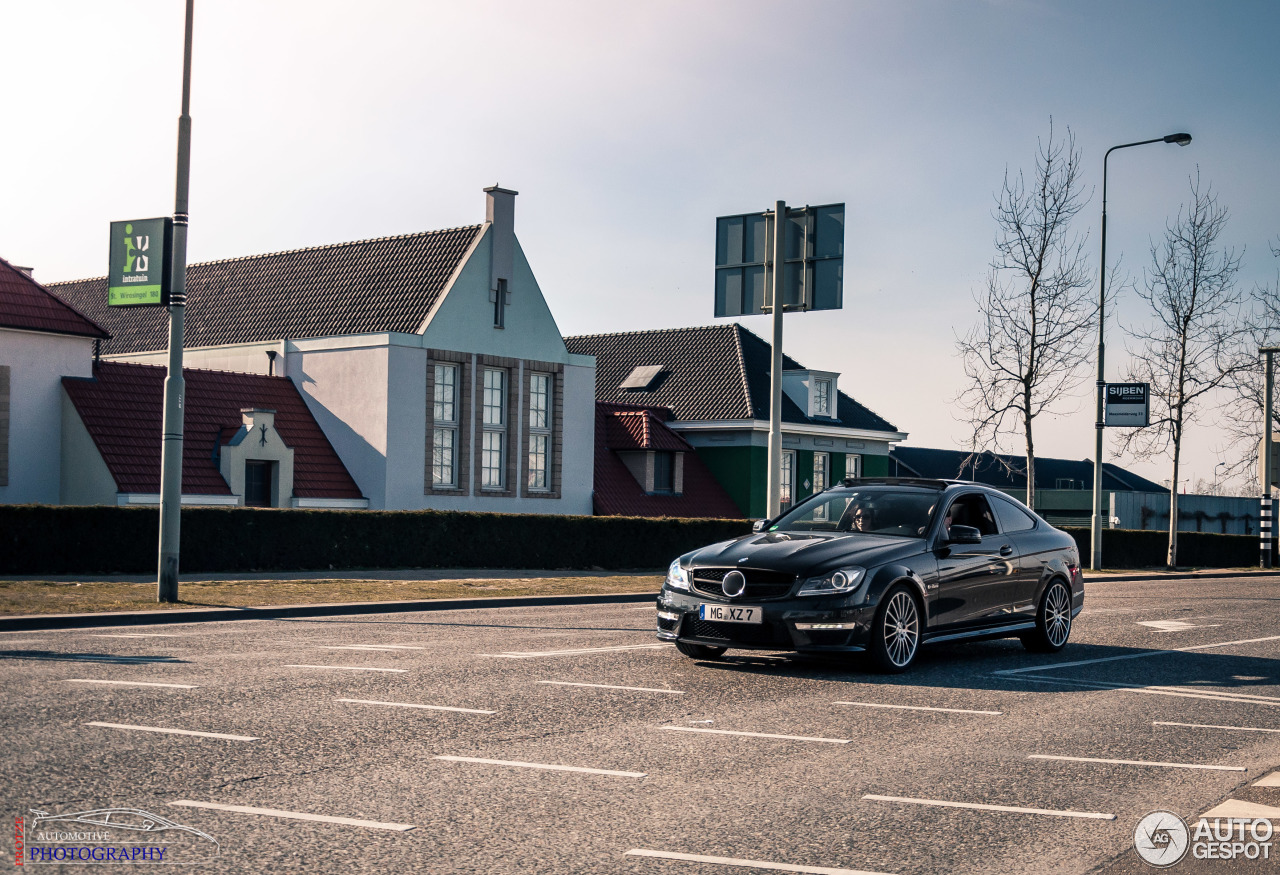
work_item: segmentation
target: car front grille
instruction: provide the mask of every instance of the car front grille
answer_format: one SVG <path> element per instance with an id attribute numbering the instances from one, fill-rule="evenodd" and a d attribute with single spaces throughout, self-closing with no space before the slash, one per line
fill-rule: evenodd
<path id="1" fill-rule="evenodd" d="M 688 615 L 684 622 L 682 637 L 689 637 L 706 640 L 722 641 L 728 644 L 736 643 L 762 645 L 776 645 L 790 646 L 790 640 L 771 626 L 766 624 L 761 625 L 711 622 L 702 620 L 694 615 Z"/>
<path id="2" fill-rule="evenodd" d="M 674 631 L 679 622 L 678 619 L 669 619 L 662 617 L 657 617 L 657 628 L 662 631 Z"/>
<path id="3" fill-rule="evenodd" d="M 734 570 L 740 570 L 746 578 L 745 590 L 737 597 L 746 600 L 758 600 L 782 598 L 789 595 L 795 584 L 795 576 L 787 573 L 766 570 L 745 568 L 693 568 L 692 588 L 699 593 L 722 598 L 726 597 L 723 589 L 722 582 L 726 574 Z"/>

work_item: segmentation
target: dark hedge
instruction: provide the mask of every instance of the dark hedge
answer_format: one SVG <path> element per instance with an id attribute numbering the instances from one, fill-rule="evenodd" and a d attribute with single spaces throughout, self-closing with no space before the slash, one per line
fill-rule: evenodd
<path id="1" fill-rule="evenodd" d="M 1177 565 L 1181 567 L 1204 567 L 1223 568 L 1259 566 L 1260 541 L 1257 535 L 1227 535 L 1215 533 L 1179 531 L 1178 537 Z M 1103 567 L 1108 568 L 1132 568 L 1165 567 L 1167 559 L 1168 532 L 1147 530 L 1105 530 L 1103 537 Z M 1073 536 L 1080 550 L 1082 561 L 1087 568 L 1089 563 L 1091 535 L 1090 529 L 1073 527 L 1063 529 Z"/>
<path id="2" fill-rule="evenodd" d="M 751 521 L 729 520 L 523 515 L 437 511 L 395 512 L 250 509 L 244 508 L 183 508 L 181 526 L 181 573 L 392 568 L 664 569 L 673 558 L 694 548 L 749 533 Z M 146 508 L 0 505 L 0 574 L 150 573 L 156 570 L 158 547 L 158 509 Z"/>

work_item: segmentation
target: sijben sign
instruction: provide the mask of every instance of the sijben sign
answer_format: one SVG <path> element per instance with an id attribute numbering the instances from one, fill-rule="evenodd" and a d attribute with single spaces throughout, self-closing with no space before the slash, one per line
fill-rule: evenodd
<path id="1" fill-rule="evenodd" d="M 1149 410 L 1150 388 L 1147 383 L 1108 383 L 1106 387 L 1104 423 L 1106 427 L 1145 427 L 1149 425 Z"/>
<path id="2" fill-rule="evenodd" d="M 121 307 L 144 306 L 163 306 L 169 303 L 171 260 L 172 221 L 169 217 L 111 222 L 108 282 L 108 305 Z"/>

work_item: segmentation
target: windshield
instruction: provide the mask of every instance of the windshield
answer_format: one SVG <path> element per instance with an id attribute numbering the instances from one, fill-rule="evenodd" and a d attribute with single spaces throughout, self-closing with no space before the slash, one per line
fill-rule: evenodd
<path id="1" fill-rule="evenodd" d="M 795 531 L 841 533 L 863 533 L 909 537 L 923 537 L 928 529 L 934 508 L 941 496 L 939 492 L 888 487 L 874 487 L 855 489 L 839 489 L 821 493 L 803 502 L 778 520 L 768 531 Z"/>

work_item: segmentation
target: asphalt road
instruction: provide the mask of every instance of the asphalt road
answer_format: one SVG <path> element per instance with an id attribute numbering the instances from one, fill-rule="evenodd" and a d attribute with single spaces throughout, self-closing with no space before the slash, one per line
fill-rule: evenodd
<path id="1" fill-rule="evenodd" d="M 1147 813 L 1166 808 L 1189 820 L 1231 799 L 1280 808 L 1280 787 L 1253 786 L 1280 765 L 1280 578 L 1090 584 L 1068 648 L 1053 657 L 1028 654 L 1016 640 L 928 648 L 906 676 L 877 676 L 859 661 L 823 662 L 732 650 L 723 662 L 693 662 L 653 639 L 653 607 L 632 605 L 523 608 L 0 634 L 0 682 L 5 755 L 0 763 L 0 807 L 12 817 L 116 807 L 143 809 L 217 838 L 219 857 L 192 871 L 296 872 L 633 873 L 637 875 L 730 875 L 763 871 L 1150 873 L 1133 851 L 1133 830 Z M 1171 872 L 1280 871 L 1280 861 L 1246 864 L 1187 858 Z M 136 727 L 238 736 L 226 738 L 147 731 Z"/>

